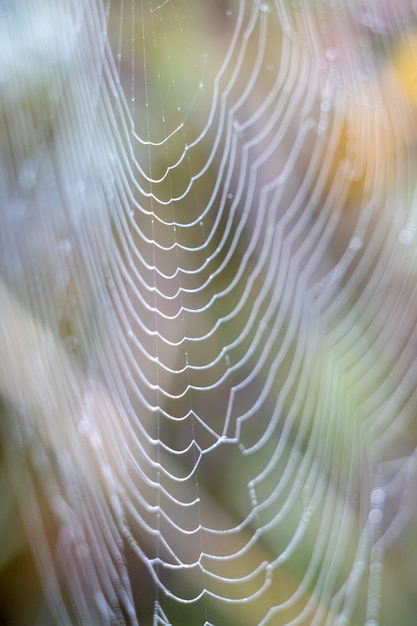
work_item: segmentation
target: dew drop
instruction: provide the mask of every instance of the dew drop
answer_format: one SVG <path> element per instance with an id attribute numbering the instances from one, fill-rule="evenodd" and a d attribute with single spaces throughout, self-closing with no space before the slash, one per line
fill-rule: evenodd
<path id="1" fill-rule="evenodd" d="M 28 190 L 32 189 L 36 181 L 36 174 L 34 169 L 29 166 L 25 166 L 27 167 L 22 168 L 19 174 L 19 184 L 22 189 Z"/>
<path id="2" fill-rule="evenodd" d="M 376 505 L 380 505 L 384 503 L 385 499 L 385 493 L 383 489 L 374 489 L 371 494 L 371 501 Z"/>
<path id="3" fill-rule="evenodd" d="M 369 521 L 374 524 L 378 524 L 382 521 L 383 517 L 383 512 L 379 509 L 374 509 L 370 511 L 369 516 Z"/>
<path id="4" fill-rule="evenodd" d="M 337 60 L 339 55 L 338 50 L 335 48 L 330 48 L 326 50 L 325 55 L 327 60 L 331 62 L 333 62 Z"/>
<path id="5" fill-rule="evenodd" d="M 362 240 L 360 237 L 356 236 L 355 236 L 353 237 L 352 237 L 349 243 L 349 248 L 354 251 L 357 251 L 361 249 L 362 247 Z"/>
<path id="6" fill-rule="evenodd" d="M 326 98 L 321 101 L 321 103 L 320 108 L 322 112 L 329 112 L 331 109 L 331 101 L 327 98 Z"/>
<path id="7" fill-rule="evenodd" d="M 412 240 L 414 235 L 412 231 L 410 229 L 406 228 L 401 231 L 398 238 L 401 244 L 408 245 Z"/>
<path id="8" fill-rule="evenodd" d="M 266 14 L 271 12 L 271 10 L 270 6 L 266 3 L 262 3 L 260 6 L 260 12 Z"/>
<path id="9" fill-rule="evenodd" d="M 243 135 L 242 134 L 242 130 L 240 125 L 238 121 L 236 119 L 233 123 L 233 125 L 234 129 L 239 136 Z"/>
<path id="10" fill-rule="evenodd" d="M 65 238 L 59 243 L 59 250 L 62 254 L 66 256 L 70 254 L 72 250 L 72 244 L 70 240 L 71 239 Z"/>

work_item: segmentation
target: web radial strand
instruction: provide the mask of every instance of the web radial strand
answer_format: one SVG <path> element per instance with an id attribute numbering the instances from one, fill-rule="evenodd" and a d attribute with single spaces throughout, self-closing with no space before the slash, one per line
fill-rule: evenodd
<path id="1" fill-rule="evenodd" d="M 417 20 L 412 1 L 402 0 L 394 13 L 390 2 L 327 2 L 162 0 L 41 0 L 35 8 L 27 0 L 0 8 L 2 149 L 1 158 L 0 298 L 5 322 L 1 329 L 1 393 L 6 408 L 5 455 L 53 624 L 239 624 L 368 625 L 393 623 L 402 602 L 413 615 L 416 594 L 383 597 L 383 585 L 415 584 L 395 571 L 395 549 L 413 564 L 417 556 L 405 543 L 415 505 L 416 449 L 416 184 L 414 179 L 417 97 L 412 68 L 417 59 Z"/>

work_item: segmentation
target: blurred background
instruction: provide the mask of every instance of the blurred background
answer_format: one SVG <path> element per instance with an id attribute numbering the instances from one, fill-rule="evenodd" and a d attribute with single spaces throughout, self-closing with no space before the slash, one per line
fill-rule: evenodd
<path id="1" fill-rule="evenodd" d="M 0 624 L 19 626 L 67 624 L 263 624 L 414 625 L 417 613 L 416 454 L 416 209 L 417 14 L 412 2 L 294 2 L 152 0 L 36 2 L 25 0 L 0 6 L 1 211 L 0 254 L 2 324 L 0 334 L 1 453 L 0 490 Z"/>

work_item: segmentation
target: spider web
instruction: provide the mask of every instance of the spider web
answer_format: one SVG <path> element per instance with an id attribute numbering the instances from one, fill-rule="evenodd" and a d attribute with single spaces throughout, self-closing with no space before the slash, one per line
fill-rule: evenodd
<path id="1" fill-rule="evenodd" d="M 1 183 L 1 391 L 6 409 L 4 452 L 54 624 L 363 624 L 375 626 L 393 598 L 383 593 L 383 580 L 396 585 L 385 551 L 405 533 L 415 505 L 416 276 L 415 121 L 416 16 L 411 2 L 317 2 L 78 0 L 1 5 L 2 120 Z"/>

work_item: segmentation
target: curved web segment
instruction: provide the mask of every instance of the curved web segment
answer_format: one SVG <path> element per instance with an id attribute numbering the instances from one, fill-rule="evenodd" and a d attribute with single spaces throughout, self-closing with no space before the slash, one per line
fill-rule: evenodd
<path id="1" fill-rule="evenodd" d="M 7 410 L 7 459 L 54 624 L 378 624 L 384 602 L 382 580 L 398 581 L 384 551 L 401 535 L 413 509 L 412 483 L 415 478 L 416 305 L 415 115 L 416 16 L 409 1 L 403 0 L 394 12 L 389 2 L 230 2 L 45 0 L 1 7 L 2 213 L 0 256 L 2 274 L 1 391 Z M 388 595 L 387 602 L 395 612 L 401 599 Z"/>

